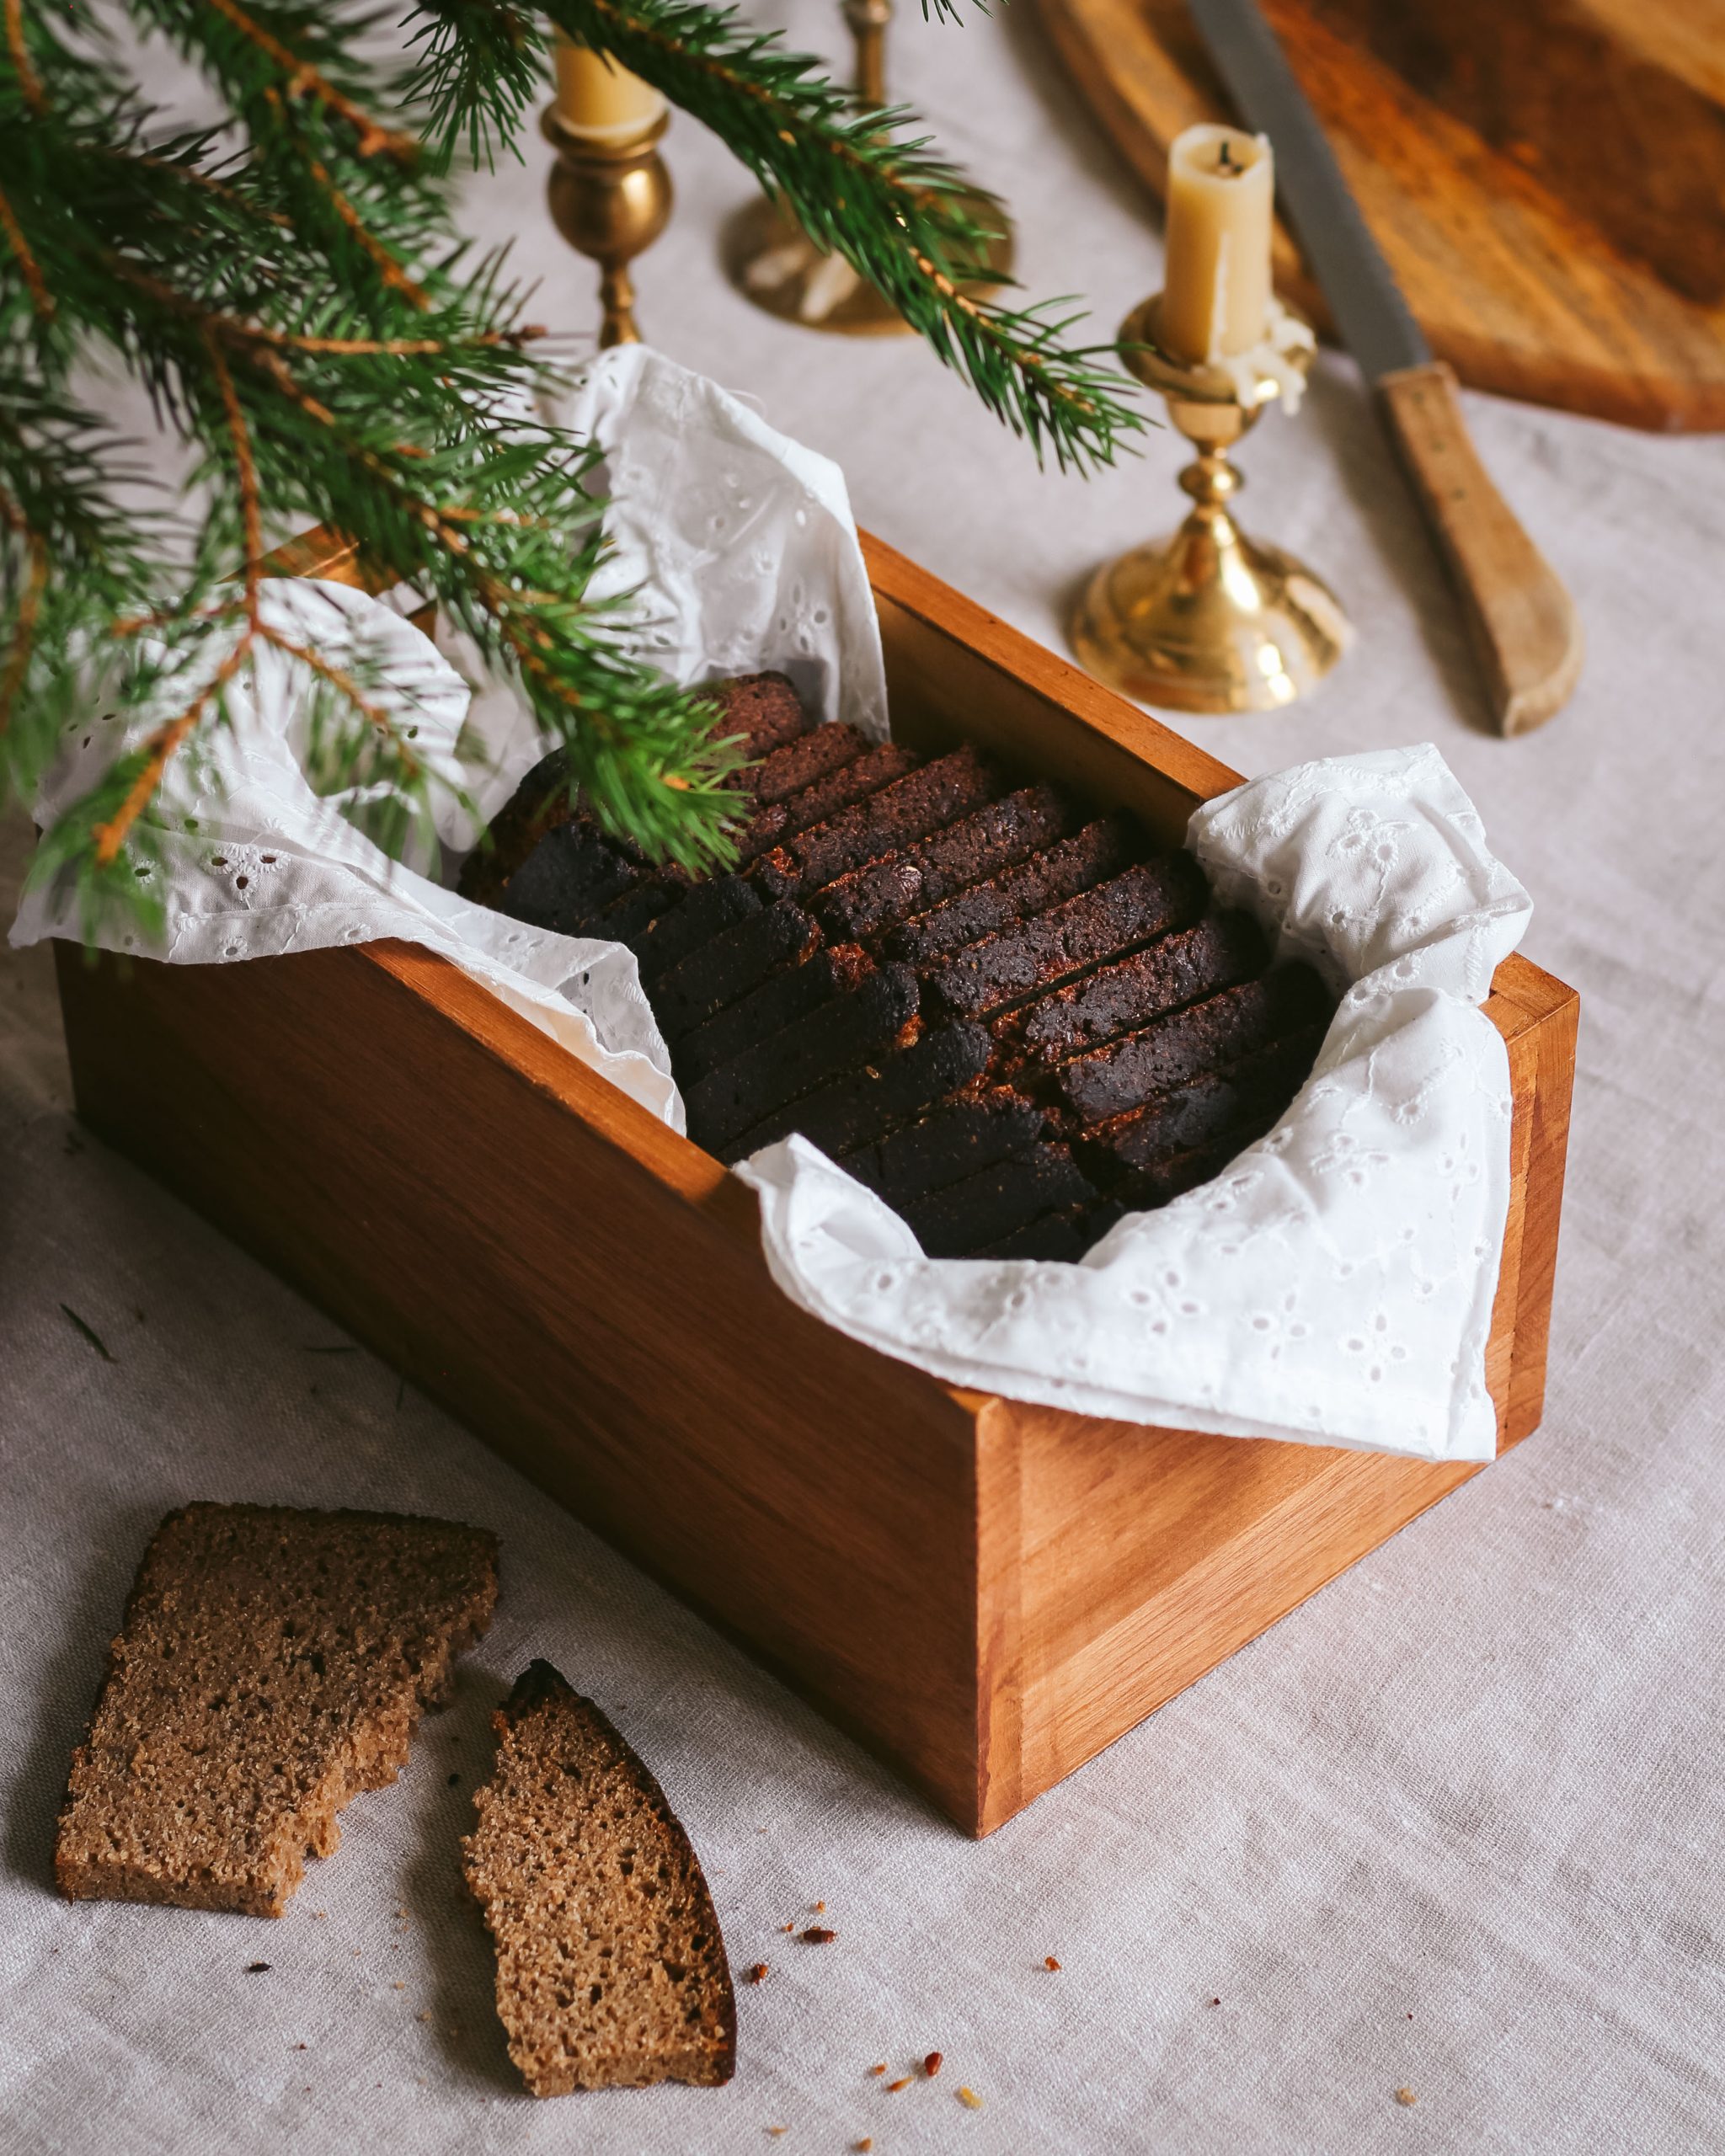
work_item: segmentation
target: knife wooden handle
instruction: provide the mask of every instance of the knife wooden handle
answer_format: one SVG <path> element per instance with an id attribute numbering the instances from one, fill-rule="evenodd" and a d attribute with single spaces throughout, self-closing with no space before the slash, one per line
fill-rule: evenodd
<path id="1" fill-rule="evenodd" d="M 1566 701 L 1578 680 L 1584 648 L 1581 628 L 1568 594 L 1493 485 L 1468 435 L 1453 371 L 1442 361 L 1386 373 L 1377 384 L 1385 418 L 1461 599 L 1500 733 L 1509 737 L 1531 730 L 1551 718 Z"/>

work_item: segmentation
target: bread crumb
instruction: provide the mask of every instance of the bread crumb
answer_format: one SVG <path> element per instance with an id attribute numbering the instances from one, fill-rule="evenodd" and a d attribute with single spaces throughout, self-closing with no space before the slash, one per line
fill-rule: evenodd
<path id="1" fill-rule="evenodd" d="M 911 2085 L 911 2077 L 906 2076 L 895 2080 L 887 2084 L 889 2093 L 897 2093 Z"/>
<path id="2" fill-rule="evenodd" d="M 937 2051 L 932 2051 L 924 2059 L 923 2068 L 925 2073 L 930 2079 L 937 2075 L 943 2064 L 943 2054 Z"/>
<path id="3" fill-rule="evenodd" d="M 878 2077 L 884 2075 L 888 2069 L 886 2063 L 883 2062 L 872 2066 L 868 2072 L 871 2077 Z"/>
<path id="4" fill-rule="evenodd" d="M 1213 1996 L 1209 2004 L 1213 2007 L 1219 2007 L 1222 2003 L 1219 1996 Z"/>
<path id="5" fill-rule="evenodd" d="M 837 1937 L 836 1931 L 822 1926 L 810 1926 L 804 1929 L 799 1935 L 803 1942 L 812 1944 L 830 1943 Z"/>
<path id="6" fill-rule="evenodd" d="M 1044 1967 L 1048 1971 L 1059 1972 L 1061 1969 L 1063 1964 L 1051 1954 L 1044 1956 Z"/>
<path id="7" fill-rule="evenodd" d="M 1396 2102 L 1404 2107 L 1413 2107 L 1418 2100 L 1415 2092 L 1409 2087 L 1404 2086 L 1397 2089 L 1394 2092 Z"/>
<path id="8" fill-rule="evenodd" d="M 429 2023 L 433 2018 L 431 2011 L 428 2009 L 425 2009 L 419 2012 L 416 2017 L 420 2023 Z"/>
<path id="9" fill-rule="evenodd" d="M 405 1988 L 404 1982 L 398 1979 L 392 1983 L 391 1988 L 400 1991 Z"/>
<path id="10" fill-rule="evenodd" d="M 265 1961 L 258 1961 L 246 1966 L 245 1973 L 261 1973 L 269 1972 L 272 1965 Z"/>
<path id="11" fill-rule="evenodd" d="M 748 1973 L 746 1981 L 757 1984 L 765 1979 L 769 1972 L 769 1965 L 762 1962 L 753 1966 Z"/>
<path id="12" fill-rule="evenodd" d="M 959 2100 L 970 2109 L 978 2110 L 983 2108 L 983 2100 L 972 2089 L 967 2086 L 961 2085 L 957 2092 Z"/>
<path id="13" fill-rule="evenodd" d="M 813 1904 L 811 1913 L 818 1914 L 825 1913 L 826 1904 L 823 1898 Z"/>
<path id="14" fill-rule="evenodd" d="M 766 2129 L 769 2136 L 775 2137 L 782 2137 L 789 2131 L 787 2125 L 772 2125 Z"/>
<path id="15" fill-rule="evenodd" d="M 872 2137 L 864 2135 L 852 2145 L 857 2156 L 868 2156 L 873 2146 Z"/>

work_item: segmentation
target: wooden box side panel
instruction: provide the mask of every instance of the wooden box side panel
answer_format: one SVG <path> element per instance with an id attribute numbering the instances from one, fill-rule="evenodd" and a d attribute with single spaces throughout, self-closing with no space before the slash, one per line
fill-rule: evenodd
<path id="1" fill-rule="evenodd" d="M 963 1825 L 975 1823 L 975 1648 L 974 1421 L 949 1392 L 918 1372 L 863 1349 L 797 1310 L 772 1283 L 760 1251 L 753 1194 L 443 961 L 398 947 L 323 952 L 227 967 L 93 964 L 61 946 L 61 987 L 81 1115 L 164 1179 L 599 1530 L 741 1637 L 844 1724 L 890 1755 Z"/>

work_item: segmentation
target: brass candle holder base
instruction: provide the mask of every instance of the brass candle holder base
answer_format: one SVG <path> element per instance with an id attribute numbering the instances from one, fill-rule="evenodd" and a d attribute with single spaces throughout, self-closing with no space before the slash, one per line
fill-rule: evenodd
<path id="1" fill-rule="evenodd" d="M 781 318 L 825 332 L 852 336 L 879 336 L 910 334 L 910 327 L 890 302 L 839 255 L 825 252 L 772 202 L 764 197 L 746 205 L 731 221 L 724 236 L 724 260 L 729 279 L 753 304 Z M 964 290 L 973 297 L 986 296 L 1010 279 L 1013 259 L 1013 238 L 1009 231 L 991 240 L 985 251 L 989 274 L 964 282 Z M 977 205 L 978 221 L 1001 221 L 995 206 Z"/>
<path id="2" fill-rule="evenodd" d="M 1157 340 L 1159 298 L 1136 308 L 1121 327 L 1122 363 L 1166 398 L 1172 423 L 1200 452 L 1178 479 L 1195 505 L 1172 540 L 1134 550 L 1098 568 L 1074 611 L 1070 631 L 1073 649 L 1088 672 L 1141 702 L 1189 712 L 1218 714 L 1273 710 L 1292 702 L 1323 677 L 1352 643 L 1352 629 L 1340 605 L 1322 580 L 1288 553 L 1249 539 L 1236 523 L 1229 504 L 1243 483 L 1227 456 L 1268 403 L 1300 387 L 1311 360 L 1311 334 L 1284 309 L 1278 312 L 1276 342 L 1231 366 L 1188 366 L 1167 357 Z"/>
<path id="3" fill-rule="evenodd" d="M 768 199 L 750 204 L 729 223 L 723 247 L 724 266 L 730 280 L 753 304 L 781 318 L 825 332 L 852 336 L 878 336 L 911 334 L 897 308 L 838 255 L 825 252 Z M 855 43 L 855 101 L 865 113 L 886 105 L 884 36 L 892 15 L 892 0 L 843 0 L 842 12 Z M 1014 258 L 1014 239 L 997 205 L 976 200 L 971 212 L 980 225 L 1003 227 L 985 248 L 986 273 L 963 280 L 964 290 L 972 297 L 985 297 L 1010 280 Z"/>
<path id="4" fill-rule="evenodd" d="M 598 343 L 601 349 L 641 341 L 633 312 L 635 297 L 629 264 L 663 232 L 674 204 L 671 179 L 657 147 L 668 125 L 669 115 L 662 112 L 638 130 L 609 139 L 570 127 L 553 104 L 542 115 L 542 131 L 558 153 L 547 179 L 547 200 L 554 224 L 569 243 L 599 264 L 601 317 Z"/>

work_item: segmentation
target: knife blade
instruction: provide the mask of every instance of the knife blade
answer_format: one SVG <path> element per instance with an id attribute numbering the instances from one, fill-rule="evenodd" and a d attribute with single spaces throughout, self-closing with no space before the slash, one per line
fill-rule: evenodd
<path id="1" fill-rule="evenodd" d="M 1343 341 L 1366 376 L 1461 600 L 1498 730 L 1507 736 L 1530 731 L 1561 709 L 1578 678 L 1583 653 L 1582 630 L 1567 593 L 1493 484 L 1469 437 L 1453 371 L 1431 351 L 1348 187 L 1331 146 L 1256 0 L 1188 0 L 1191 16 L 1221 80 L 1247 125 L 1268 136 L 1274 152 L 1278 195 Z"/>

